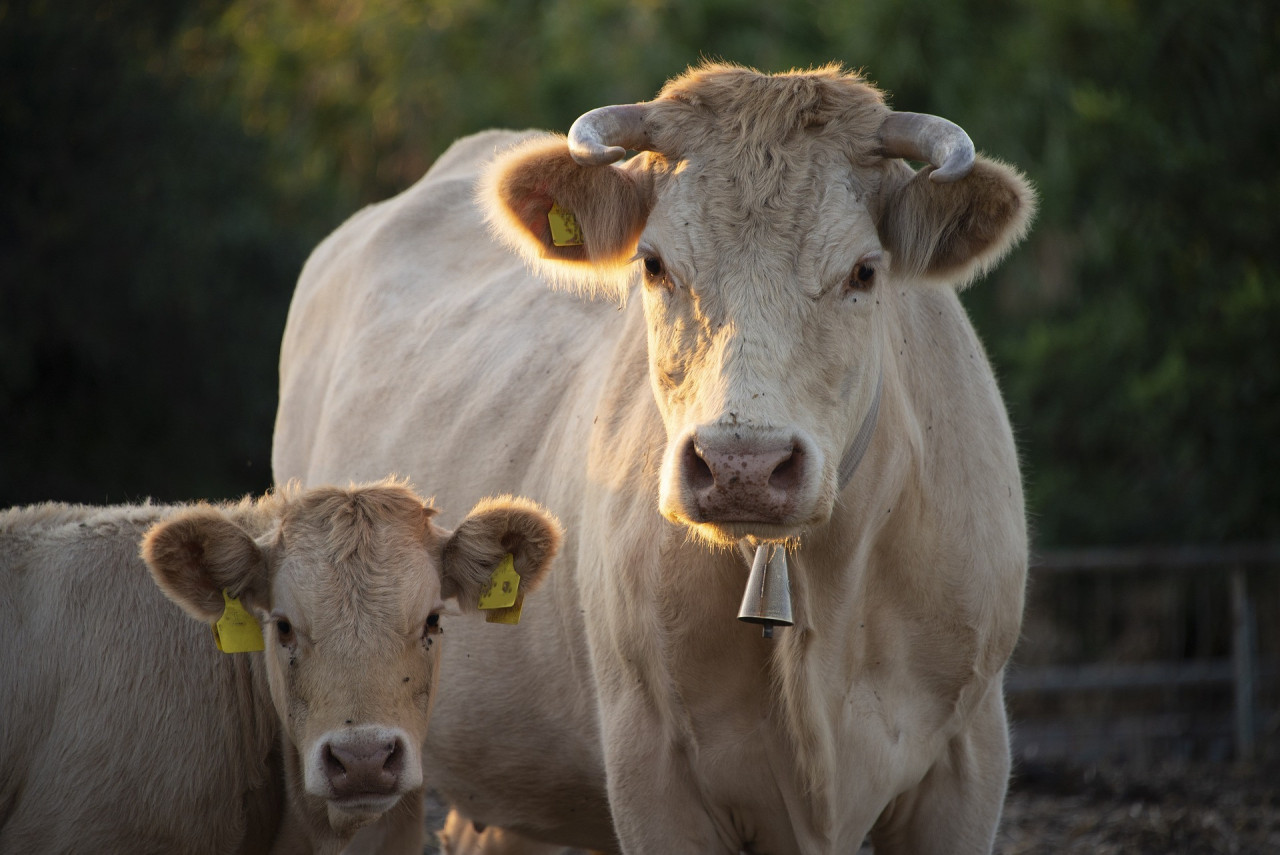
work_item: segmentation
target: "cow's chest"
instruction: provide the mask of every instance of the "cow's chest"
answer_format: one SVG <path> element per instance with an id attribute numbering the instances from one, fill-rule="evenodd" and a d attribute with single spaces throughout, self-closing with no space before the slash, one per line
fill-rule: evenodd
<path id="1" fill-rule="evenodd" d="M 762 639 L 759 627 L 734 622 L 714 630 L 685 633 L 666 658 L 672 696 L 657 705 L 672 717 L 664 731 L 688 742 L 678 753 L 723 841 L 752 853 L 855 852 L 892 795 L 921 773 L 930 754 L 945 710 L 928 711 L 919 703 L 916 682 L 903 670 L 864 656 L 846 657 L 800 644 L 792 629 L 778 629 L 772 640 Z"/>
<path id="2" fill-rule="evenodd" d="M 764 696 L 752 703 L 735 705 L 703 686 L 702 692 L 685 694 L 689 740 L 687 749 L 677 752 L 687 766 L 683 773 L 695 783 L 704 810 L 711 819 L 728 851 L 740 850 L 758 855 L 789 855 L 793 853 L 854 852 L 883 806 L 875 800 L 885 784 L 877 770 L 889 768 L 880 745 L 869 751 L 868 740 L 851 740 L 836 730 L 849 722 L 812 722 L 798 731 L 777 699 Z M 836 753 L 815 770 L 810 758 L 815 751 Z"/>

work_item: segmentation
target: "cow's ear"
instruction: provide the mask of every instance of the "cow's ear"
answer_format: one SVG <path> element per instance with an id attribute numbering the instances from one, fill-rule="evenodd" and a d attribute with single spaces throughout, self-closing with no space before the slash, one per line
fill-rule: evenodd
<path id="1" fill-rule="evenodd" d="M 1034 190 L 1022 174 L 1006 165 L 981 156 L 968 176 L 952 183 L 939 183 L 929 179 L 930 169 L 921 169 L 906 181 L 892 184 L 882 197 L 878 227 L 882 244 L 893 253 L 893 266 L 907 275 L 963 287 L 996 264 L 1027 233 L 1037 205 Z"/>
<path id="2" fill-rule="evenodd" d="M 632 276 L 637 243 L 653 204 L 653 187 L 649 171 L 632 163 L 616 166 L 581 166 L 571 158 L 564 136 L 538 135 L 499 155 L 487 169 L 478 190 L 478 200 L 495 235 L 522 257 L 540 275 L 553 284 L 593 295 L 603 292 L 620 300 L 624 298 Z"/>
<path id="3" fill-rule="evenodd" d="M 456 597 L 463 611 L 475 611 L 481 590 L 488 584 L 491 575 L 506 553 L 513 555 L 515 571 L 521 576 L 520 592 L 531 592 L 546 575 L 561 541 L 561 526 L 552 515 L 535 503 L 523 498 L 504 496 L 479 502 L 446 541 L 442 553 L 442 594 L 445 599 Z"/>
<path id="4" fill-rule="evenodd" d="M 246 607 L 268 608 L 268 573 L 265 553 L 247 532 L 213 507 L 198 507 L 183 511 L 151 527 L 142 540 L 141 553 L 157 584 L 171 600 L 196 619 L 207 622 L 217 621 L 224 609 L 223 589 L 240 599 Z"/>

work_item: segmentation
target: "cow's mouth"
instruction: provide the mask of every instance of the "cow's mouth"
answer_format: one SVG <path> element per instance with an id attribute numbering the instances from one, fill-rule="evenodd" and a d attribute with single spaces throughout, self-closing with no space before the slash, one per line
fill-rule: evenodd
<path id="1" fill-rule="evenodd" d="M 803 533 L 803 526 L 777 524 L 750 520 L 714 520 L 698 521 L 676 514 L 668 514 L 668 519 L 686 528 L 702 541 L 715 546 L 734 546 L 745 539 L 757 543 L 781 543 L 793 541 Z"/>
<path id="2" fill-rule="evenodd" d="M 353 835 L 360 829 L 377 821 L 400 801 L 401 793 L 392 795 L 360 794 L 327 800 L 326 809 L 329 824 L 332 831 L 340 836 L 347 837 Z"/>
<path id="3" fill-rule="evenodd" d="M 401 799 L 401 794 L 397 793 L 391 795 L 377 794 L 359 794 L 330 799 L 329 804 L 337 809 L 348 813 L 363 814 L 381 814 L 392 808 Z"/>

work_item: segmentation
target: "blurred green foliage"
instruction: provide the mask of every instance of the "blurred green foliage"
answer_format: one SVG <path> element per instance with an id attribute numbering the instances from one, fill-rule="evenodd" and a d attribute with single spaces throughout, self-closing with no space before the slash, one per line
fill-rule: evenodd
<path id="1" fill-rule="evenodd" d="M 0 4 L 0 440 L 0 501 L 218 496 L 266 487 L 278 341 L 293 280 L 308 249 L 355 208 L 408 187 L 453 138 L 489 126 L 565 128 L 592 106 L 651 98 L 666 79 L 705 56 L 773 70 L 838 61 L 863 70 L 903 109 L 940 113 L 965 126 L 983 151 L 1024 168 L 1042 193 L 1041 215 L 1029 241 L 965 298 L 1001 376 L 1024 460 L 1034 531 L 1041 546 L 1111 542 L 1230 541 L 1280 538 L 1280 166 L 1280 7 L 1271 0 L 956 0 L 799 0 L 633 0 L 229 0 L 104 0 L 88 11 L 48 2 Z"/>

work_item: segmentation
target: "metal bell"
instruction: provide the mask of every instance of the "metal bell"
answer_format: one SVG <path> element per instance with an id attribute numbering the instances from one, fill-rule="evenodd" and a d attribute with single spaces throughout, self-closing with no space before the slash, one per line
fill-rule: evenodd
<path id="1" fill-rule="evenodd" d="M 777 544 L 762 544 L 757 547 L 752 566 L 738 615 L 739 620 L 763 625 L 763 637 L 771 638 L 774 625 L 793 626 L 793 616 L 785 546 Z"/>

